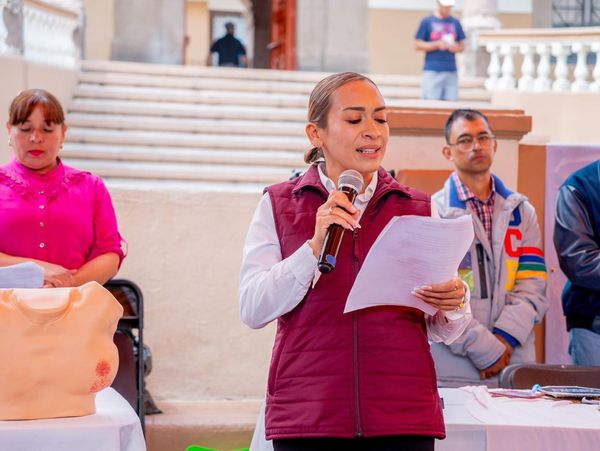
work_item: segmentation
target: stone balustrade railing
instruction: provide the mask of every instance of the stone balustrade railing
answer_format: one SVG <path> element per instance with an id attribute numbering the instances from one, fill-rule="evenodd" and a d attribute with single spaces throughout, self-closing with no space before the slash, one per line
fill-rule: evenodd
<path id="1" fill-rule="evenodd" d="M 482 32 L 479 36 L 478 44 L 486 48 L 491 57 L 487 72 L 486 88 L 490 90 L 505 89 L 509 90 L 516 89 L 524 91 L 549 91 L 600 92 L 600 27 L 585 27 L 587 28 L 521 29 L 508 29 Z M 523 57 L 519 72 L 515 69 L 518 53 Z M 588 56 L 591 52 L 596 55 L 592 68 L 588 63 Z M 571 60 L 575 61 L 574 67 L 570 67 Z"/>
<path id="2" fill-rule="evenodd" d="M 30 61 L 70 68 L 75 67 L 80 58 L 80 38 L 82 31 L 82 20 L 83 16 L 81 0 L 0 0 L 0 54 L 20 54 Z"/>

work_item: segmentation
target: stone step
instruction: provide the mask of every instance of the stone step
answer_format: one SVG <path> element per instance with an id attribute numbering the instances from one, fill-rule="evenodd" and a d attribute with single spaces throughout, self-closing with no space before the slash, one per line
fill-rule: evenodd
<path id="1" fill-rule="evenodd" d="M 217 135 L 245 135 L 268 136 L 281 136 L 299 138 L 305 137 L 304 122 L 278 122 L 272 121 L 234 120 L 202 119 L 155 117 L 151 116 L 77 113 L 69 113 L 68 121 L 71 127 L 106 129 L 131 131 L 138 130 L 146 130 Z"/>
<path id="2" fill-rule="evenodd" d="M 103 178 L 159 180 L 179 180 L 230 183 L 248 183 L 266 185 L 288 180 L 293 172 L 288 168 L 280 168 L 272 166 L 239 166 L 215 164 L 199 164 L 154 162 L 110 161 L 83 159 L 64 158 L 65 163 L 79 169 L 91 172 Z"/>
<path id="3" fill-rule="evenodd" d="M 196 78 L 205 77 L 278 81 L 316 82 L 328 75 L 328 73 L 308 71 L 293 71 L 247 68 L 191 66 L 156 64 L 150 64 L 130 62 L 98 60 L 82 60 L 81 69 L 86 72 L 112 72 L 119 73 L 175 76 Z"/>
<path id="4" fill-rule="evenodd" d="M 90 144 L 74 142 L 67 142 L 61 152 L 62 157 L 72 159 L 81 159 L 119 161 L 131 161 L 214 164 L 248 166 L 265 166 L 282 167 L 288 169 L 305 167 L 302 152 L 260 151 L 229 149 L 210 149 L 148 146 Z"/>
<path id="5" fill-rule="evenodd" d="M 70 105 L 70 116 L 74 113 L 91 113 L 108 114 L 162 116 L 168 117 L 240 120 L 291 121 L 304 123 L 306 119 L 306 108 L 281 108 L 257 106 L 192 104 L 182 103 L 127 100 L 119 100 L 88 98 L 76 98 Z"/>
<path id="6" fill-rule="evenodd" d="M 79 72 L 79 83 L 107 85 L 157 87 L 237 92 L 302 94 L 309 95 L 315 83 L 278 81 L 246 80 L 214 78 L 201 78 L 179 77 L 164 75 L 153 75 L 106 72 Z"/>
<path id="7" fill-rule="evenodd" d="M 169 147 L 215 148 L 222 149 L 291 151 L 303 152 L 311 145 L 306 137 L 263 136 L 247 135 L 223 135 L 182 132 L 127 130 L 117 130 L 90 128 L 82 128 L 71 126 L 69 130 L 67 140 L 73 143 L 115 144 L 126 145 L 156 146 Z"/>
<path id="8" fill-rule="evenodd" d="M 239 401 L 231 400 L 217 401 L 185 402 L 183 401 L 159 402 L 159 406 L 163 410 L 162 414 L 146 416 L 146 439 L 148 451 L 182 451 L 192 444 L 224 451 L 249 447 L 260 407 L 260 401 L 256 400 Z"/>
<path id="9" fill-rule="evenodd" d="M 488 104 L 491 100 L 491 93 L 483 88 L 478 88 L 464 89 L 461 83 L 459 94 L 459 101 L 463 102 L 467 101 L 474 104 Z M 395 100 L 388 104 L 389 106 L 393 106 L 397 105 Z M 419 94 L 416 98 L 420 99 L 421 91 L 419 87 Z"/>
<path id="10" fill-rule="evenodd" d="M 306 108 L 308 103 L 308 95 L 278 92 L 254 92 L 206 90 L 201 90 L 186 88 L 115 85 L 80 83 L 76 88 L 74 94 L 76 99 L 83 98 L 131 100 L 161 102 L 175 102 L 187 104 L 230 105 L 251 106 L 276 107 Z M 408 99 L 416 100 L 420 98 L 421 89 L 417 87 L 382 87 L 381 91 L 388 106 L 400 106 Z M 490 94 L 484 89 L 474 88 L 460 91 L 461 100 L 470 101 L 486 102 L 490 100 Z"/>
<path id="11" fill-rule="evenodd" d="M 189 104 L 226 105 L 306 108 L 308 99 L 307 95 L 252 93 L 254 92 L 237 92 L 201 91 L 190 89 L 160 88 L 131 86 L 119 86 L 90 84 L 80 83 L 74 91 L 75 98 L 111 99 L 164 102 L 175 102 Z"/>
<path id="12" fill-rule="evenodd" d="M 299 82 L 310 83 L 314 84 L 331 73 L 304 71 L 291 71 L 264 69 L 230 68 L 151 64 L 127 62 L 83 60 L 81 69 L 86 72 L 106 72 L 149 75 L 171 76 L 193 78 L 208 78 L 249 80 Z M 380 86 L 388 85 L 403 86 L 420 86 L 421 76 L 386 74 L 366 74 Z M 461 77 L 459 85 L 463 88 L 483 88 L 485 79 L 480 77 Z"/>

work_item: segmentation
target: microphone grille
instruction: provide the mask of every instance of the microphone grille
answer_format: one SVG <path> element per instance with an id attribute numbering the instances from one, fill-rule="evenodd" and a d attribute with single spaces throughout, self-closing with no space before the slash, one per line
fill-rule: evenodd
<path id="1" fill-rule="evenodd" d="M 338 180 L 338 189 L 341 189 L 342 186 L 346 186 L 355 189 L 357 193 L 361 192 L 364 184 L 364 180 L 362 176 L 359 172 L 355 170 L 350 169 L 341 173 Z"/>

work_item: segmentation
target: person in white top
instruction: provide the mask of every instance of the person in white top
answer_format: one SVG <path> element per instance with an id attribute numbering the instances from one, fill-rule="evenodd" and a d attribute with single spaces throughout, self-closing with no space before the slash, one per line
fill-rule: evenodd
<path id="1" fill-rule="evenodd" d="M 311 231 L 295 250 L 289 250 L 289 240 L 283 244 L 281 235 L 286 218 L 274 213 L 280 202 L 283 208 L 290 208 L 287 202 L 272 198 L 271 191 L 286 188 L 283 184 L 270 188 L 261 199 L 250 225 L 244 248 L 239 290 L 241 319 L 251 328 L 262 328 L 273 320 L 284 321 L 287 331 L 311 316 L 309 308 L 331 308 L 318 296 L 331 296 L 331 282 L 340 285 L 340 299 L 334 301 L 343 307 L 347 293 L 344 281 L 330 278 L 342 276 L 335 271 L 319 278 L 317 274 L 317 261 L 329 226 L 336 223 L 348 230 L 341 246 L 349 249 L 372 222 L 373 215 L 362 216 L 368 208 L 378 208 L 389 202 L 376 216 L 385 215 L 397 200 L 383 200 L 379 194 L 385 183 L 393 193 L 388 198 L 404 191 L 422 199 L 430 212 L 428 196 L 398 184 L 380 167 L 387 145 L 389 134 L 384 101 L 375 84 L 366 77 L 351 72 L 327 77 L 315 87 L 309 101 L 309 115 L 306 133 L 313 146 L 304 158 L 309 163 L 320 162 L 299 179 L 286 183 L 297 186 L 313 174 L 312 196 L 315 189 L 323 195 L 320 206 L 313 206 Z M 368 419 L 360 421 L 369 405 L 355 406 L 357 412 L 356 431 L 346 432 L 341 425 L 337 433 L 318 432 L 324 425 L 320 419 L 313 428 L 310 418 L 299 419 L 297 429 L 293 419 L 296 407 L 293 402 L 285 401 L 284 383 L 280 383 L 276 394 L 269 386 L 267 398 L 267 436 L 274 438 L 274 450 L 344 449 L 348 441 L 360 438 L 366 450 L 377 444 L 377 449 L 433 449 L 433 437 L 443 437 L 443 427 L 436 433 L 410 433 L 400 425 L 395 432 L 382 434 L 368 429 Z M 406 314 L 420 318 L 431 340 L 450 343 L 460 335 L 471 319 L 468 290 L 458 277 L 444 282 L 416 288 L 412 294 L 439 309 L 437 314 L 429 316 L 410 308 L 400 307 L 367 309 L 355 313 L 356 323 L 364 325 L 364 334 L 381 326 L 377 318 L 399 318 Z M 336 189 L 338 178 L 347 168 L 361 172 L 366 185 L 353 205 L 344 194 Z M 279 327 L 273 357 L 278 360 L 278 369 L 271 365 L 270 382 L 278 378 L 278 370 L 286 369 L 287 380 L 315 377 L 317 384 L 323 379 L 327 387 L 328 375 L 295 375 L 294 368 L 279 360 L 278 341 L 287 337 L 286 347 L 295 346 Z M 321 331 L 335 336 L 354 313 L 344 315 L 341 308 L 323 313 L 324 327 Z M 269 449 L 271 445 L 265 439 L 261 416 L 252 449 Z M 307 402 L 326 412 L 329 407 L 326 388 L 321 398 Z M 368 378 L 355 368 L 335 368 L 343 377 L 354 372 Z M 320 341 L 328 339 L 308 330 L 308 335 Z M 300 351 L 298 358 L 310 359 L 307 352 Z M 362 347 L 360 333 L 355 331 L 354 337 Z M 292 427 L 281 427 L 281 419 L 287 424 L 291 418 Z M 309 225 L 300 222 L 298 226 L 299 233 Z M 423 361 L 432 361 L 427 348 Z M 290 385 L 290 391 L 303 389 Z M 380 363 L 395 366 L 394 361 Z M 381 343 L 382 351 L 387 343 Z"/>

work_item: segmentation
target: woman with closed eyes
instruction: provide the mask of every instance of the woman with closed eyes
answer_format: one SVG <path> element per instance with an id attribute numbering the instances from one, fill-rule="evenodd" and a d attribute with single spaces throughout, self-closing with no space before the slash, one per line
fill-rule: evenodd
<path id="1" fill-rule="evenodd" d="M 31 89 L 22 92 L 11 102 L 7 125 L 9 147 L 12 151 L 12 161 L 0 167 L 0 266 L 9 266 L 26 262 L 34 262 L 44 268 L 44 287 L 72 287 L 95 281 L 103 284 L 115 275 L 125 255 L 122 249 L 123 241 L 118 231 L 116 217 L 110 196 L 102 180 L 98 176 L 64 165 L 59 156 L 67 134 L 63 109 L 54 95 L 42 89 Z"/>

